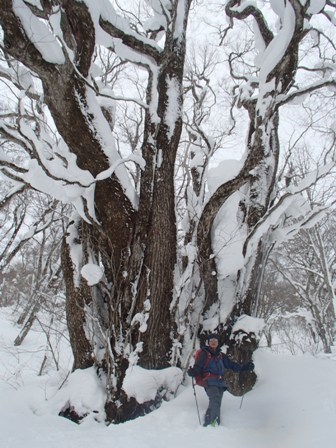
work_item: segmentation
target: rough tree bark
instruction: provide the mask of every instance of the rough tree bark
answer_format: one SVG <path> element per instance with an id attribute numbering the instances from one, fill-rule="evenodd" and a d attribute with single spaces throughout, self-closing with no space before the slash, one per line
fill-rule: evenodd
<path id="1" fill-rule="evenodd" d="M 99 27 L 135 54 L 140 54 L 139 62 L 148 72 L 147 100 L 142 155 L 145 162 L 140 181 L 140 195 L 137 202 L 132 201 L 126 192 L 117 170 L 107 177 L 94 182 L 94 214 L 88 203 L 83 198 L 84 219 L 74 219 L 64 240 L 62 259 L 67 295 L 67 317 L 71 343 L 74 354 L 74 369 L 95 365 L 107 375 L 107 394 L 106 409 L 107 419 L 112 422 L 124 421 L 145 412 L 147 405 L 142 406 L 127 397 L 122 388 L 130 353 L 136 349 L 141 367 L 158 369 L 169 366 L 173 320 L 170 310 L 174 281 L 174 270 L 176 262 L 176 231 L 174 174 L 176 154 L 181 135 L 182 82 L 185 52 L 185 37 L 190 0 L 171 5 L 171 9 L 162 12 L 166 20 L 166 38 L 164 48 L 160 49 L 153 40 L 119 26 L 113 21 L 114 13 L 108 18 L 100 16 Z M 67 0 L 43 1 L 41 9 L 22 2 L 20 6 L 33 18 L 50 21 L 54 14 L 60 14 L 59 24 L 62 36 L 59 42 L 64 58 L 64 63 L 52 63 L 39 49 L 12 1 L 5 0 L 2 5 L 0 21 L 4 34 L 4 51 L 8 57 L 19 61 L 41 80 L 46 103 L 60 136 L 77 159 L 77 165 L 95 177 L 110 168 L 112 163 L 104 148 L 104 137 L 96 123 L 103 120 L 102 111 L 92 110 L 93 98 L 97 93 L 89 75 L 96 45 L 96 28 L 88 3 Z M 81 267 L 90 261 L 104 266 L 104 280 L 90 287 L 80 273 Z M 104 355 L 97 358 L 96 342 L 89 334 L 88 327 L 95 325 L 99 344 L 105 346 Z M 81 254 L 79 262 L 73 259 L 72 249 L 75 245 Z M 145 331 L 136 318 L 140 313 L 146 320 Z M 171 124 L 171 101 L 175 101 L 174 120 Z M 100 307 L 103 312 L 95 316 L 93 311 Z"/>

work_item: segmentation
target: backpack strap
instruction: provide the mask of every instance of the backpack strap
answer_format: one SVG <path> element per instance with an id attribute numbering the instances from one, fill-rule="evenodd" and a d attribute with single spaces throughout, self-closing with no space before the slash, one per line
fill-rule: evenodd
<path id="1" fill-rule="evenodd" d="M 195 359 L 195 364 L 200 368 L 203 370 L 206 368 L 209 363 L 211 358 L 211 354 L 206 350 L 203 347 L 196 352 Z"/>
<path id="2" fill-rule="evenodd" d="M 207 350 L 206 353 L 206 357 L 205 362 L 203 368 L 203 370 L 206 369 L 206 368 L 208 365 L 211 359 L 211 355 Z"/>
<path id="3" fill-rule="evenodd" d="M 211 355 L 207 350 L 203 349 L 199 349 L 198 353 L 196 354 L 195 365 L 202 371 L 194 377 L 197 385 L 204 387 L 206 387 L 207 381 L 207 379 L 210 374 L 204 371 L 209 363 L 211 359 Z"/>

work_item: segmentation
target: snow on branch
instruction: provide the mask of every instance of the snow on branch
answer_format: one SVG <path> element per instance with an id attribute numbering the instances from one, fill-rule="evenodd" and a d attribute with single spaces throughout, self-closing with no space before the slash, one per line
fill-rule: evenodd
<path id="1" fill-rule="evenodd" d="M 334 88 L 336 87 L 336 79 L 332 78 L 328 80 L 324 79 L 313 84 L 297 90 L 290 93 L 286 95 L 285 94 L 281 94 L 277 96 L 276 105 L 279 107 L 294 100 L 299 97 L 304 97 L 308 94 L 323 88 L 329 87 Z"/>
<path id="2" fill-rule="evenodd" d="M 251 0 L 243 2 L 242 5 L 240 0 L 229 0 L 227 4 L 225 9 L 226 13 L 231 19 L 235 18 L 241 20 L 245 19 L 251 15 L 255 20 L 259 29 L 260 33 L 264 40 L 266 46 L 271 42 L 274 36 L 268 25 L 264 16 L 260 10 L 257 6 L 255 1 Z"/>
<path id="3" fill-rule="evenodd" d="M 101 172 L 96 176 L 95 181 L 101 181 L 110 177 L 116 170 L 118 166 L 127 162 L 133 162 L 139 165 L 141 169 L 145 168 L 146 163 L 140 152 L 135 151 L 127 157 L 116 161 L 115 163 L 106 170 L 102 172 Z"/>
<path id="4" fill-rule="evenodd" d="M 36 101 L 40 100 L 40 95 L 36 91 L 34 87 L 34 82 L 32 73 L 25 67 L 24 67 L 14 60 L 12 61 L 7 58 L 8 68 L 0 65 L 0 79 L 10 81 L 20 92 L 24 92 L 25 95 L 29 98 Z"/>
<path id="5" fill-rule="evenodd" d="M 277 34 L 268 44 L 262 56 L 263 60 L 260 70 L 259 78 L 261 83 L 263 83 L 267 81 L 268 76 L 276 67 L 282 60 L 293 38 L 296 26 L 296 17 L 295 12 L 292 6 L 288 3 L 285 10 L 282 24 L 281 28 Z"/>
<path id="6" fill-rule="evenodd" d="M 42 56 L 45 61 L 54 64 L 65 64 L 65 57 L 61 45 L 46 23 L 40 20 L 34 15 L 29 7 L 25 4 L 23 0 L 13 0 L 13 11 L 20 20 L 22 26 L 28 38 Z"/>
<path id="7" fill-rule="evenodd" d="M 154 36 L 155 40 L 159 39 L 163 30 L 167 30 L 169 24 L 172 18 L 171 16 L 172 4 L 171 0 L 146 0 L 146 2 L 152 9 L 154 13 L 154 16 L 150 17 L 144 24 L 143 26 L 146 31 L 152 33 L 152 39 Z"/>
<path id="8" fill-rule="evenodd" d="M 317 14 L 321 12 L 325 6 L 326 4 L 326 0 L 311 0 L 306 4 L 308 5 L 307 14 Z"/>
<path id="9" fill-rule="evenodd" d="M 76 162 L 76 156 L 70 152 L 63 140 L 53 142 L 41 126 L 39 137 L 26 122 L 24 118 L 20 118 L 17 128 L 0 120 L 0 133 L 3 138 L 22 147 L 32 160 L 22 166 L 11 160 L 4 152 L 0 151 L 0 170 L 3 175 L 12 182 L 25 185 L 52 195 L 59 200 L 73 204 L 84 220 L 89 221 L 96 218 L 92 199 L 94 192 L 95 181 L 93 177 L 88 171 L 80 169 Z"/>
<path id="10" fill-rule="evenodd" d="M 323 206 L 318 206 L 311 210 L 307 210 L 306 201 L 301 195 L 305 191 L 315 184 L 320 179 L 330 174 L 331 170 L 335 168 L 335 161 L 318 168 L 307 175 L 298 185 L 288 187 L 287 190 L 275 205 L 269 209 L 263 217 L 252 230 L 245 243 L 244 248 L 244 253 L 248 255 L 256 246 L 264 235 L 268 232 L 270 228 L 274 228 L 272 235 L 273 241 L 278 243 L 283 241 L 285 234 L 287 238 L 302 227 L 312 226 L 322 217 L 324 212 L 330 207 L 330 204 Z M 299 222 L 287 228 L 278 228 L 281 216 L 285 216 L 287 212 L 291 218 L 296 219 L 302 218 Z"/>
<path id="11" fill-rule="evenodd" d="M 28 190 L 29 188 L 30 187 L 23 183 L 19 183 L 16 185 L 8 191 L 2 199 L 0 199 L 0 210 L 4 207 L 8 205 L 11 201 L 14 196 L 18 194 Z"/>
<path id="12" fill-rule="evenodd" d="M 148 58 L 158 62 L 160 57 L 161 49 L 154 41 L 135 32 L 131 27 L 128 21 L 124 18 L 117 14 L 110 2 L 105 0 L 101 0 L 98 5 L 96 1 L 88 0 L 84 0 L 90 10 L 94 23 L 98 42 L 109 47 L 113 47 L 120 57 L 125 57 L 126 47 L 133 52 L 131 60 L 140 64 L 146 65 L 149 63 Z M 113 38 L 110 42 L 105 39 L 107 35 Z M 104 35 L 101 30 L 106 34 Z M 123 46 L 120 45 L 122 42 Z"/>

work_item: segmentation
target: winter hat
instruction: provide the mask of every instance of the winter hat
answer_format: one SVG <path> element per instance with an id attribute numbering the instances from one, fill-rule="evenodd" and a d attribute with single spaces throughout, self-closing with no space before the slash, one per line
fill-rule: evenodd
<path id="1" fill-rule="evenodd" d="M 220 340 L 220 336 L 218 334 L 212 333 L 213 334 L 209 334 L 206 339 L 209 342 L 210 339 L 217 339 L 218 342 Z"/>

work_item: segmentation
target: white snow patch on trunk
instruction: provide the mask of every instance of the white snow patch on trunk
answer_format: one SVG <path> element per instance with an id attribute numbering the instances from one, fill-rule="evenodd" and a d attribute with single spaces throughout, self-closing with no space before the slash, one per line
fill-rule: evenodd
<path id="1" fill-rule="evenodd" d="M 168 128 L 168 136 L 170 140 L 174 133 L 175 126 L 177 121 L 180 116 L 181 111 L 180 110 L 179 102 L 180 90 L 179 82 L 175 78 L 171 78 L 167 77 L 166 81 L 167 85 L 168 101 L 165 117 L 165 123 Z"/>
<path id="2" fill-rule="evenodd" d="M 104 273 L 101 267 L 93 263 L 87 263 L 87 264 L 83 266 L 81 270 L 81 274 L 86 280 L 89 286 L 92 286 L 98 283 L 102 278 L 104 274 Z"/>

